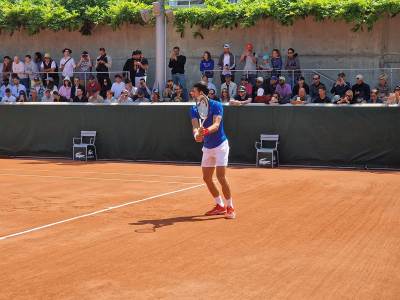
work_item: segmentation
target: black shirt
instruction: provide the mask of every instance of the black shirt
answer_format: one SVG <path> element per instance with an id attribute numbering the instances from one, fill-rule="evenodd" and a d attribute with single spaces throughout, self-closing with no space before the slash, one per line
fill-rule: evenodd
<path id="1" fill-rule="evenodd" d="M 357 84 L 353 85 L 352 90 L 354 95 L 353 99 L 354 97 L 355 102 L 360 102 L 363 100 L 367 101 L 367 103 L 370 99 L 370 86 L 367 84 L 363 82 L 362 84 Z"/>
<path id="2" fill-rule="evenodd" d="M 244 98 L 241 98 L 240 95 L 236 95 L 234 98 L 234 100 L 241 101 L 245 101 L 249 99 L 248 95 L 246 94 Z"/>
<path id="3" fill-rule="evenodd" d="M 143 65 L 148 65 L 148 60 L 145 58 L 139 59 L 135 59 L 131 58 L 127 60 L 123 68 L 123 71 L 127 71 L 130 72 L 130 77 L 132 81 L 133 81 L 135 77 L 142 77 L 146 76 L 146 71 L 144 68 L 137 66 L 133 63 L 138 62 L 139 62 Z"/>
<path id="4" fill-rule="evenodd" d="M 182 55 L 178 55 L 180 56 L 177 56 L 177 60 L 170 59 L 168 67 L 171 68 L 171 73 L 174 74 L 183 74 L 185 73 L 184 66 L 186 62 L 186 57 Z"/>
<path id="5" fill-rule="evenodd" d="M 313 103 L 331 103 L 331 99 L 328 97 L 326 95 L 324 99 L 321 99 L 319 95 L 316 98 L 312 99 Z"/>
<path id="6" fill-rule="evenodd" d="M 73 97 L 73 102 L 88 102 L 88 98 L 87 97 L 83 95 L 79 100 L 79 97 L 77 96 Z"/>

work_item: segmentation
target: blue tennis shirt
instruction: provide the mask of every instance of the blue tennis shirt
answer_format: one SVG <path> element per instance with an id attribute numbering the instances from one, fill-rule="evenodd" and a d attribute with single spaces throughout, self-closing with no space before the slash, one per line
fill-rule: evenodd
<path id="1" fill-rule="evenodd" d="M 222 118 L 218 131 L 210 134 L 204 137 L 204 147 L 208 149 L 216 148 L 217 147 L 224 142 L 227 138 L 224 131 L 223 122 L 223 107 L 221 103 L 213 100 L 209 100 L 209 111 L 207 119 L 203 122 L 203 127 L 206 128 L 210 127 L 213 123 L 213 116 L 221 116 Z M 199 115 L 195 104 L 191 109 L 191 119 L 199 119 Z"/>

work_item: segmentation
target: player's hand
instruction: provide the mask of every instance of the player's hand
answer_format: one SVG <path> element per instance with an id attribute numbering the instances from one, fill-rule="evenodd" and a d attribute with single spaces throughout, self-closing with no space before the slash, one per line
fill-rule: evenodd
<path id="1" fill-rule="evenodd" d="M 202 137 L 204 137 L 205 133 L 205 128 L 204 127 L 200 127 L 198 131 L 198 134 Z"/>
<path id="2" fill-rule="evenodd" d="M 198 134 L 197 134 L 193 137 L 195 137 L 195 141 L 199 143 L 203 142 L 204 139 L 203 136 L 202 136 Z"/>

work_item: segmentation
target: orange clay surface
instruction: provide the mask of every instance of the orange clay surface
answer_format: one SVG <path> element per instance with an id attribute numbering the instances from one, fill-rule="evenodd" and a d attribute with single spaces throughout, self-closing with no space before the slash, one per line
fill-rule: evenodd
<path id="1" fill-rule="evenodd" d="M 400 173 L 386 172 L 286 169 L 228 168 L 228 178 L 231 183 L 238 216 L 236 220 L 202 216 L 214 204 L 201 180 L 200 166 L 100 162 L 87 164 L 63 161 L 0 159 L 0 299 L 298 299 L 400 299 Z M 109 210 L 8 238 L 6 236 L 101 210 L 111 206 Z M 115 206 L 147 198 L 149 200 L 120 207 Z M 183 189 L 187 190 L 163 196 L 148 198 Z"/>

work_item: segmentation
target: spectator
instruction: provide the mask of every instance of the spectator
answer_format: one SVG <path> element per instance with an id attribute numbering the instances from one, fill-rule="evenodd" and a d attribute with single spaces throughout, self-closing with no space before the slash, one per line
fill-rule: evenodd
<path id="1" fill-rule="evenodd" d="M 15 98 L 16 97 L 18 99 L 20 95 L 20 92 L 23 91 L 25 92 L 25 96 L 26 94 L 26 87 L 24 85 L 20 84 L 20 80 L 19 77 L 13 74 L 13 85 L 11 87 L 11 91 Z"/>
<path id="2" fill-rule="evenodd" d="M 89 54 L 88 51 L 83 51 L 79 60 L 76 66 L 76 76 L 81 82 L 81 84 L 85 85 L 92 71 L 93 65 L 93 63 Z"/>
<path id="3" fill-rule="evenodd" d="M 27 90 L 28 88 L 29 90 L 29 79 L 27 75 L 26 73 L 25 75 L 25 64 L 21 61 L 20 61 L 18 56 L 15 56 L 12 65 L 12 70 L 13 74 L 16 74 L 20 80 L 21 84 L 23 84 Z"/>
<path id="4" fill-rule="evenodd" d="M 292 96 L 297 96 L 300 88 L 304 88 L 306 92 L 307 96 L 309 94 L 310 90 L 309 86 L 305 83 L 305 78 L 302 76 L 301 75 L 298 79 L 297 84 L 293 87 L 293 91 Z"/>
<path id="5" fill-rule="evenodd" d="M 298 89 L 298 94 L 293 97 L 290 104 L 295 105 L 307 104 L 311 102 L 311 99 L 308 94 L 307 96 L 306 89 L 303 87 L 302 87 Z"/>
<path id="6" fill-rule="evenodd" d="M 314 103 L 331 103 L 331 100 L 327 95 L 326 87 L 324 85 L 320 85 L 319 89 L 318 90 L 318 94 L 316 98 L 310 100 Z"/>
<path id="7" fill-rule="evenodd" d="M 319 102 L 315 102 L 319 97 L 319 91 L 320 87 L 324 87 L 326 93 L 326 88 L 324 84 L 320 82 L 320 75 L 318 74 L 314 74 L 312 79 L 313 81 L 309 89 L 310 91 L 309 93 L 311 98 L 313 102 L 317 103 Z"/>
<path id="8" fill-rule="evenodd" d="M 60 63 L 60 71 L 62 71 L 62 74 L 63 78 L 67 77 L 72 78 L 73 76 L 74 70 L 76 67 L 75 61 L 74 60 L 71 56 L 72 52 L 72 50 L 68 48 L 65 48 L 62 53 L 63 53 L 63 58 L 61 58 Z"/>
<path id="9" fill-rule="evenodd" d="M 30 91 L 30 96 L 29 98 L 31 102 L 39 102 L 41 99 L 41 97 L 39 98 L 37 91 L 35 88 L 32 88 Z"/>
<path id="10" fill-rule="evenodd" d="M 8 56 L 4 56 L 2 65 L 1 63 L 0 66 L 0 70 L 2 74 L 2 80 L 4 81 L 5 79 L 9 80 L 12 73 L 12 67 L 11 58 Z"/>
<path id="11" fill-rule="evenodd" d="M 129 97 L 129 91 L 125 89 L 121 92 L 120 98 L 119 96 L 118 101 L 118 103 L 122 104 L 127 103 L 133 103 L 133 99 Z"/>
<path id="12" fill-rule="evenodd" d="M 267 79 L 267 84 L 265 85 L 266 89 L 265 94 L 273 96 L 272 95 L 275 91 L 278 84 L 278 79 L 274 74 L 268 81 Z"/>
<path id="13" fill-rule="evenodd" d="M 11 90 L 10 88 L 6 88 L 5 91 L 5 93 L 1 100 L 3 102 L 16 102 L 16 98 L 13 94 L 12 96 Z"/>
<path id="14" fill-rule="evenodd" d="M 160 96 L 159 90 L 158 89 L 154 89 L 151 95 L 151 101 L 152 103 L 156 103 L 161 101 Z"/>
<path id="15" fill-rule="evenodd" d="M 230 105 L 236 106 L 240 106 L 248 104 L 252 102 L 252 98 L 248 95 L 247 94 L 246 89 L 244 86 L 240 86 L 238 90 L 238 95 L 235 96 L 233 100 L 232 98 L 229 102 Z"/>
<path id="16" fill-rule="evenodd" d="M 116 74 L 115 77 L 115 81 L 112 85 L 111 90 L 113 91 L 114 95 L 115 98 L 119 99 L 120 96 L 122 91 L 125 89 L 125 84 L 122 80 L 122 76 L 120 74 Z"/>
<path id="17" fill-rule="evenodd" d="M 205 75 L 208 79 L 208 82 L 212 83 L 214 75 L 214 71 L 213 73 L 214 67 L 214 61 L 211 57 L 211 55 L 209 51 L 205 51 L 203 55 L 203 57 L 200 63 L 200 71 L 202 75 L 202 79 Z"/>
<path id="18" fill-rule="evenodd" d="M 125 82 L 125 89 L 128 90 L 129 94 L 130 95 L 128 96 L 134 100 L 138 97 L 137 96 L 138 88 L 132 85 L 132 81 L 128 79 L 126 79 Z"/>
<path id="19" fill-rule="evenodd" d="M 284 76 L 280 76 L 279 79 L 279 83 L 276 87 L 276 93 L 278 93 L 280 97 L 279 96 L 281 105 L 282 104 L 289 103 L 292 93 L 290 85 L 287 82 L 286 84 L 286 80 Z"/>
<path id="20" fill-rule="evenodd" d="M 252 97 L 254 100 L 257 97 L 264 96 L 266 91 L 265 84 L 264 86 L 264 81 L 263 77 L 258 77 L 256 80 L 256 82 L 253 90 Z"/>
<path id="21" fill-rule="evenodd" d="M 183 95 L 183 91 L 182 87 L 178 85 L 174 85 L 174 92 L 171 99 L 172 102 L 183 102 L 184 100 Z"/>
<path id="22" fill-rule="evenodd" d="M 48 78 L 53 78 L 54 83 L 57 87 L 59 82 L 58 68 L 56 62 L 53 60 L 52 59 L 50 54 L 49 53 L 45 53 L 43 62 L 42 62 L 40 70 L 45 73 L 41 76 L 43 76 L 43 80 L 45 80 Z"/>
<path id="23" fill-rule="evenodd" d="M 113 91 L 109 90 L 107 90 L 106 95 L 106 99 L 105 97 L 104 103 L 108 104 L 112 103 L 116 103 L 118 101 L 114 98 L 114 94 Z"/>
<path id="24" fill-rule="evenodd" d="M 357 103 L 354 101 L 354 97 L 353 92 L 350 88 L 349 90 L 347 90 L 344 96 L 338 100 L 334 101 L 334 103 L 339 104 L 352 104 Z"/>
<path id="25" fill-rule="evenodd" d="M 27 94 L 25 90 L 21 90 L 19 93 L 18 97 L 17 98 L 17 102 L 28 102 Z"/>
<path id="26" fill-rule="evenodd" d="M 287 53 L 288 53 L 285 63 L 285 70 L 289 71 L 288 74 L 290 84 L 291 84 L 292 87 L 294 84 L 298 79 L 301 75 L 300 66 L 300 62 L 298 56 L 298 55 L 293 48 L 289 48 Z"/>
<path id="27" fill-rule="evenodd" d="M 231 78 L 233 82 L 234 80 L 234 71 L 236 67 L 236 64 L 235 57 L 230 51 L 230 47 L 229 43 L 224 45 L 223 53 L 220 55 L 218 63 L 219 68 L 222 70 L 221 75 L 221 83 L 225 83 L 226 77 L 226 75 L 231 75 Z"/>
<path id="28" fill-rule="evenodd" d="M 104 78 L 102 83 L 100 83 L 101 87 L 100 95 L 105 99 L 107 98 L 107 91 L 111 90 L 112 84 L 111 85 L 111 80 L 108 78 Z"/>
<path id="29" fill-rule="evenodd" d="M 334 102 L 343 97 L 347 91 L 351 89 L 349 84 L 345 81 L 345 74 L 343 73 L 339 73 L 336 81 L 333 86 L 330 93 L 337 97 L 334 97 Z"/>
<path id="30" fill-rule="evenodd" d="M 33 60 L 36 65 L 36 68 L 39 72 L 41 70 L 41 66 L 43 61 L 43 56 L 41 52 L 35 52 L 34 57 L 34 59 Z"/>
<path id="31" fill-rule="evenodd" d="M 42 98 L 41 97 L 41 102 L 54 102 L 54 97 L 53 99 L 52 91 L 50 89 L 46 89 Z"/>
<path id="32" fill-rule="evenodd" d="M 59 90 L 59 94 L 60 96 L 65 98 L 68 101 L 72 100 L 70 99 L 77 96 L 72 95 L 71 90 L 72 90 L 71 86 L 71 82 L 69 78 L 70 77 L 65 77 L 63 81 L 63 85 L 61 86 Z M 54 96 L 54 91 L 53 94 Z"/>
<path id="33" fill-rule="evenodd" d="M 146 98 L 144 93 L 143 90 L 138 90 L 138 96 L 136 100 L 135 99 L 135 103 L 147 102 L 151 102 L 150 101 L 147 97 Z"/>
<path id="34" fill-rule="evenodd" d="M 265 76 L 268 74 L 273 74 L 271 73 L 273 69 L 272 69 L 270 61 L 270 58 L 268 54 L 266 54 L 262 56 L 262 60 L 261 64 L 259 64 L 258 68 L 261 72 L 262 70 L 262 75 Z"/>
<path id="35" fill-rule="evenodd" d="M 31 84 L 35 77 L 38 77 L 39 73 L 38 75 L 39 70 L 37 67 L 37 66 L 32 59 L 30 55 L 26 55 L 24 61 L 25 73 L 27 74 L 28 78 L 28 83 L 27 81 L 28 87 L 26 88 L 30 88 Z"/>
<path id="36" fill-rule="evenodd" d="M 399 104 L 400 102 L 400 86 L 396 86 L 394 93 L 390 94 L 388 98 L 387 99 L 387 104 L 390 105 Z"/>
<path id="37" fill-rule="evenodd" d="M 144 78 L 141 78 L 139 82 L 139 86 L 137 92 L 138 96 L 139 95 L 139 91 L 142 91 L 145 97 L 145 98 L 149 99 L 150 97 L 151 91 L 148 87 L 146 82 Z"/>
<path id="38" fill-rule="evenodd" d="M 87 95 L 89 98 L 93 96 L 95 93 L 99 93 L 101 89 L 101 87 L 99 83 L 97 81 L 94 75 L 89 75 L 89 80 L 87 84 L 86 91 Z"/>
<path id="39" fill-rule="evenodd" d="M 98 93 L 101 91 L 97 90 L 95 91 L 94 91 L 92 95 L 88 98 L 88 102 L 93 103 L 104 103 L 104 98 Z"/>
<path id="40" fill-rule="evenodd" d="M 212 89 L 209 89 L 208 95 L 209 99 L 219 102 L 221 102 L 221 98 L 220 100 L 217 95 L 216 90 Z"/>
<path id="41" fill-rule="evenodd" d="M 112 64 L 112 60 L 110 56 L 108 56 L 105 50 L 102 46 L 99 50 L 99 55 L 96 59 L 96 63 L 95 68 L 96 69 L 98 82 L 101 84 L 103 83 L 105 78 L 109 78 L 109 69 L 111 69 Z"/>
<path id="42" fill-rule="evenodd" d="M 203 75 L 202 78 L 202 82 L 210 91 L 210 89 L 214 89 L 215 91 L 217 90 L 215 85 L 211 82 L 210 82 L 208 77 L 206 76 L 208 75 Z"/>
<path id="43" fill-rule="evenodd" d="M 383 102 L 381 98 L 379 98 L 379 91 L 376 89 L 372 89 L 371 92 L 370 96 L 370 100 L 369 103 L 375 104 L 379 103 L 382 104 Z"/>
<path id="44" fill-rule="evenodd" d="M 81 89 L 79 88 L 78 87 L 76 96 L 73 97 L 72 101 L 75 102 L 88 102 L 88 99 L 84 93 L 85 92 Z M 61 88 L 60 91 L 61 93 Z"/>
<path id="45" fill-rule="evenodd" d="M 146 73 L 148 69 L 149 65 L 148 64 L 148 59 L 144 58 L 141 50 L 136 50 L 132 52 L 132 57 L 126 61 L 124 67 L 123 66 L 123 71 L 129 72 L 131 81 L 134 82 L 136 87 L 139 87 L 140 78 L 146 80 L 147 76 Z"/>
<path id="46" fill-rule="evenodd" d="M 174 84 L 179 85 L 182 87 L 183 91 L 183 100 L 186 101 L 187 99 L 186 81 L 185 74 L 185 69 L 186 57 L 180 54 L 180 48 L 176 46 L 175 46 L 172 51 L 169 62 L 169 68 L 171 68 L 172 79 L 173 79 Z"/>
<path id="47" fill-rule="evenodd" d="M 253 86 L 249 81 L 248 77 L 245 75 L 244 74 L 241 78 L 240 86 L 244 86 L 246 89 L 247 96 L 248 95 L 252 95 L 253 91 Z"/>
<path id="48" fill-rule="evenodd" d="M 283 64 L 280 52 L 278 49 L 274 49 L 272 52 L 271 65 L 273 70 L 272 71 L 272 76 L 277 76 L 278 78 L 281 74 L 281 72 Z"/>
<path id="49" fill-rule="evenodd" d="M 378 91 L 378 99 L 383 100 L 381 101 L 386 101 L 387 98 L 390 94 L 390 89 L 387 80 L 387 75 L 385 74 L 383 74 L 379 76 L 379 82 L 376 88 Z"/>
<path id="50" fill-rule="evenodd" d="M 174 91 L 174 85 L 173 80 L 168 80 L 165 88 L 163 94 L 164 101 L 170 101 L 172 98 Z"/>
<path id="51" fill-rule="evenodd" d="M 3 79 L 3 83 L 0 88 L 0 101 L 5 95 L 5 91 L 6 89 L 10 89 L 11 87 L 10 83 L 9 85 L 9 80 L 7 77 L 4 81 Z"/>
<path id="52" fill-rule="evenodd" d="M 81 89 L 85 95 L 85 88 L 81 83 L 79 78 L 78 77 L 74 77 L 73 80 L 73 82 L 71 90 L 71 98 L 76 97 L 78 93 L 78 89 Z"/>
<path id="53" fill-rule="evenodd" d="M 229 93 L 230 97 L 234 98 L 236 96 L 237 92 L 237 87 L 236 83 L 231 80 L 232 78 L 230 74 L 226 74 L 224 82 L 221 86 L 221 90 L 223 89 L 227 89 Z"/>
<path id="54" fill-rule="evenodd" d="M 271 100 L 269 102 L 270 105 L 277 105 L 281 104 L 281 102 L 280 95 L 278 93 L 274 92 L 271 97 Z"/>
<path id="55" fill-rule="evenodd" d="M 35 89 L 38 99 L 41 99 L 43 96 L 44 92 L 44 88 L 40 79 L 38 76 L 37 74 L 34 78 L 33 78 L 31 91 Z"/>
<path id="56" fill-rule="evenodd" d="M 69 102 L 69 100 L 68 100 L 64 97 L 60 95 L 58 91 L 53 91 L 53 98 L 54 102 Z"/>
<path id="57" fill-rule="evenodd" d="M 52 93 L 56 91 L 58 92 L 58 88 L 54 83 L 54 79 L 52 77 L 48 77 L 47 81 L 46 79 L 46 84 L 45 86 L 46 88 L 51 90 L 52 92 Z"/>
<path id="58" fill-rule="evenodd" d="M 229 92 L 230 91 L 226 88 L 223 88 L 221 91 L 221 99 L 220 99 L 222 103 L 228 103 L 231 99 Z"/>
<path id="59" fill-rule="evenodd" d="M 253 45 L 251 43 L 247 43 L 245 49 L 240 58 L 240 62 L 245 64 L 243 69 L 244 71 L 244 75 L 246 76 L 248 81 L 251 85 L 255 85 L 255 81 L 257 72 L 257 60 Z M 252 95 L 252 90 L 251 92 L 246 88 L 248 95 Z"/>
<path id="60" fill-rule="evenodd" d="M 365 103 L 369 102 L 370 98 L 370 86 L 364 82 L 364 77 L 360 74 L 356 76 L 356 83 L 357 84 L 353 85 L 352 89 L 354 96 L 354 101 L 358 103 Z"/>

